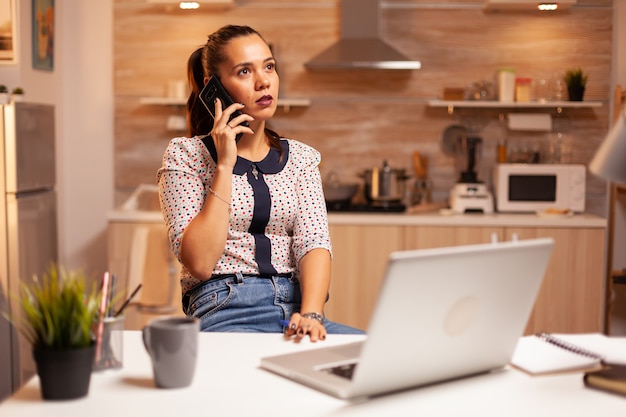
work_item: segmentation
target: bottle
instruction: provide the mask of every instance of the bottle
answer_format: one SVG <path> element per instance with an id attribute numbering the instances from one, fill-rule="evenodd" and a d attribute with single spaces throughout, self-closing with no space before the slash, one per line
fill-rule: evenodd
<path id="1" fill-rule="evenodd" d="M 497 162 L 500 163 L 506 163 L 507 161 L 507 145 L 506 140 L 501 140 L 503 141 L 498 142 L 497 149 Z"/>
<path id="2" fill-rule="evenodd" d="M 508 160 L 507 133 L 507 128 L 505 124 L 504 118 L 504 114 L 500 113 L 499 118 L 498 129 L 496 161 L 498 163 L 506 163 Z"/>
<path id="3" fill-rule="evenodd" d="M 498 97 L 499 101 L 504 102 L 514 102 L 515 84 L 515 70 L 511 68 L 503 68 L 498 70 L 497 75 L 498 73 Z"/>

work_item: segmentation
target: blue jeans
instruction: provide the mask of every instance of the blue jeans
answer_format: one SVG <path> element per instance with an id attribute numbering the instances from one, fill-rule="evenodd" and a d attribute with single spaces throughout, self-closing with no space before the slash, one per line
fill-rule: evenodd
<path id="1" fill-rule="evenodd" d="M 293 313 L 300 311 L 301 296 L 299 282 L 293 275 L 268 277 L 246 276 L 236 274 L 217 278 L 212 278 L 196 286 L 188 291 L 183 298 L 183 311 L 190 317 L 198 318 L 201 323 L 201 331 L 212 332 L 248 332 L 283 333 L 283 328 L 279 321 L 288 320 Z M 328 334 L 363 334 L 363 331 L 325 319 L 325 326 Z"/>

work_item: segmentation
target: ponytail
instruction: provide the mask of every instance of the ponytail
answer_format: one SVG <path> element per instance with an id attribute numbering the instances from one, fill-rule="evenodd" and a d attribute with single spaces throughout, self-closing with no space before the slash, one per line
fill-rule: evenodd
<path id="1" fill-rule="evenodd" d="M 187 101 L 187 123 L 189 136 L 203 135 L 209 133 L 213 127 L 213 119 L 199 97 L 201 89 L 204 85 L 204 73 L 202 61 L 202 54 L 204 47 L 200 47 L 193 52 L 189 58 L 187 68 L 188 81 L 190 89 L 190 95 Z"/>

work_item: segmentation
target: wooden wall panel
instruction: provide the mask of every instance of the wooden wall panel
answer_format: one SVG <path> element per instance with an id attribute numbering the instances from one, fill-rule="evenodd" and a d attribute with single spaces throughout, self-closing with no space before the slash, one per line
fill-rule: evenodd
<path id="1" fill-rule="evenodd" d="M 423 67 L 420 71 L 307 71 L 302 64 L 338 39 L 339 30 L 338 1 L 240 0 L 234 8 L 193 13 L 180 11 L 138 0 L 115 0 L 114 8 L 115 167 L 115 184 L 119 201 L 140 182 L 153 183 L 164 150 L 170 138 L 181 133 L 165 130 L 166 117 L 172 114 L 184 114 L 182 108 L 140 105 L 140 97 L 165 95 L 168 80 L 185 78 L 185 64 L 190 53 L 205 40 L 207 34 L 227 23 L 252 25 L 273 45 L 279 64 L 282 97 L 308 97 L 313 101 L 310 107 L 278 111 L 271 124 L 280 134 L 307 142 L 323 153 L 323 176 L 331 169 L 339 169 L 346 180 L 362 181 L 357 174 L 387 159 L 392 167 L 411 169 L 410 155 L 415 149 L 428 156 L 437 199 L 444 199 L 455 181 L 454 158 L 441 153 L 440 136 L 448 124 L 468 121 L 469 115 L 461 111 L 450 117 L 444 109 L 427 107 L 428 100 L 439 97 L 446 86 L 463 87 L 473 81 L 492 80 L 497 68 L 513 66 L 523 76 L 548 78 L 559 77 L 567 67 L 581 66 L 590 73 L 585 99 L 605 102 L 602 108 L 566 110 L 565 116 L 570 118 L 573 162 L 587 163 L 607 131 L 610 90 L 612 34 L 612 10 L 610 0 L 593 1 L 583 0 L 569 11 L 550 15 L 531 13 L 484 13 L 482 0 L 445 1 L 405 0 L 383 1 L 381 10 L 383 38 L 409 56 L 421 60 Z M 588 175 L 588 208 L 598 214 L 604 213 L 604 182 Z M 495 139 L 488 126 L 481 134 L 485 140 L 483 162 L 486 181 L 494 158 Z M 498 111 L 476 112 L 487 120 L 497 120 Z"/>

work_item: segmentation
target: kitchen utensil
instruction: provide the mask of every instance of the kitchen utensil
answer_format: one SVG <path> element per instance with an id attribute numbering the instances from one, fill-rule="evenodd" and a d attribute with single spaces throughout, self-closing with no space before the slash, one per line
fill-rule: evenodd
<path id="1" fill-rule="evenodd" d="M 478 137 L 469 137 L 465 136 L 460 139 L 457 145 L 457 168 L 459 176 L 458 183 L 476 183 L 480 182 L 478 179 L 477 166 L 480 160 L 482 147 L 482 139 Z"/>
<path id="2" fill-rule="evenodd" d="M 415 151 L 413 155 L 413 161 L 415 173 L 417 178 L 422 180 L 427 178 L 427 159 L 421 155 L 419 151 Z"/>
<path id="3" fill-rule="evenodd" d="M 486 185 L 481 183 L 457 183 L 452 189 L 450 193 L 449 202 L 451 209 L 454 213 L 483 213 L 488 214 L 493 213 L 494 207 L 492 194 L 488 190 Z"/>
<path id="4" fill-rule="evenodd" d="M 427 204 L 432 202 L 431 192 L 432 186 L 430 180 L 425 178 L 423 179 L 417 178 L 415 182 L 413 187 L 413 191 L 411 201 L 412 205 L 420 205 Z"/>
<path id="5" fill-rule="evenodd" d="M 409 177 L 405 174 L 405 170 L 391 168 L 385 159 L 382 167 L 375 167 L 364 171 L 361 175 L 365 181 L 365 193 L 368 201 L 379 202 L 399 202 L 404 198 L 405 182 Z"/>
<path id="6" fill-rule="evenodd" d="M 328 175 L 326 181 L 324 181 L 323 186 L 324 197 L 327 202 L 349 202 L 356 193 L 358 189 L 359 184 L 355 183 L 344 183 L 340 182 L 338 174 L 334 171 L 331 171 Z"/>
<path id="7" fill-rule="evenodd" d="M 427 178 L 428 176 L 427 171 L 428 161 L 426 157 L 422 155 L 417 150 L 413 154 L 413 161 L 416 178 L 413 187 L 413 192 L 411 196 L 411 201 L 412 205 L 417 205 L 426 204 L 431 202 L 431 190 L 432 186 L 431 181 Z"/>
<path id="8" fill-rule="evenodd" d="M 449 155 L 455 155 L 458 143 L 461 138 L 467 135 L 467 131 L 465 127 L 457 124 L 454 124 L 447 127 L 443 132 L 441 145 L 444 152 Z"/>

